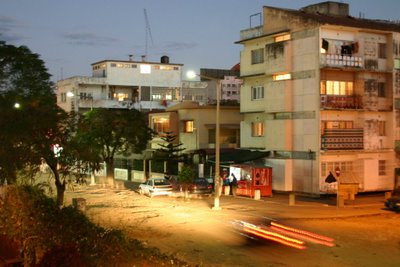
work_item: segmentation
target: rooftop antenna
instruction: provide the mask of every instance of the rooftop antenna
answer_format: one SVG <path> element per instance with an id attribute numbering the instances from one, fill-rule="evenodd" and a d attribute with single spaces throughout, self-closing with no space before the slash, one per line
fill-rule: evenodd
<path id="1" fill-rule="evenodd" d="M 151 31 L 150 23 L 149 22 L 147 13 L 146 9 L 144 9 L 144 13 L 146 26 L 145 31 L 145 52 L 144 57 L 147 57 L 148 53 L 148 43 L 149 37 L 152 45 L 154 45 L 152 36 Z"/>

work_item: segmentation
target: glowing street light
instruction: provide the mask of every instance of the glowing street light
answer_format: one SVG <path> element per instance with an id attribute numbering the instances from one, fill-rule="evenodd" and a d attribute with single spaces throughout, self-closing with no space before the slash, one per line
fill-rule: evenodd
<path id="1" fill-rule="evenodd" d="M 214 177 L 215 185 L 215 193 L 213 210 L 219 210 L 221 209 L 219 204 L 220 200 L 221 183 L 220 174 L 220 139 L 219 141 L 220 133 L 220 101 L 221 87 L 221 83 L 220 79 L 215 78 L 206 76 L 205 75 L 197 74 L 193 71 L 188 71 L 187 76 L 190 80 L 197 76 L 210 80 L 214 81 L 216 84 L 216 121 L 215 144 L 215 179 Z"/>

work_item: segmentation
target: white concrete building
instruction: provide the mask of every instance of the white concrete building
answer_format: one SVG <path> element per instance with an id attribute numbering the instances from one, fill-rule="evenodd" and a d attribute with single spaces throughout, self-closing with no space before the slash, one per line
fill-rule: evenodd
<path id="1" fill-rule="evenodd" d="M 60 107 L 67 111 L 76 110 L 74 111 L 89 109 L 93 107 L 114 108 L 133 108 L 144 111 L 159 110 L 164 110 L 166 106 L 177 104 L 181 100 L 182 90 L 181 80 L 182 74 L 182 64 L 171 64 L 168 57 L 162 56 L 160 62 L 107 60 L 100 61 L 92 64 L 92 77 L 88 77 L 76 76 L 61 80 L 57 82 L 57 101 Z"/>
<path id="2" fill-rule="evenodd" d="M 325 180 L 329 172 L 341 174 L 337 177 L 342 182 L 357 183 L 360 192 L 390 190 L 400 185 L 394 170 L 398 165 L 396 149 L 400 135 L 400 24 L 387 21 L 356 18 L 349 16 L 349 5 L 344 3 L 326 2 L 295 10 L 264 6 L 261 15 L 263 19 L 262 25 L 241 31 L 241 38 L 237 43 L 243 45 L 241 53 L 241 77 L 244 81 L 241 93 L 241 111 L 244 116 L 241 126 L 241 147 L 270 151 L 270 156 L 264 159 L 264 163 L 273 167 L 273 190 L 292 191 L 316 194 L 327 193 L 336 190 L 335 184 L 328 184 Z"/>

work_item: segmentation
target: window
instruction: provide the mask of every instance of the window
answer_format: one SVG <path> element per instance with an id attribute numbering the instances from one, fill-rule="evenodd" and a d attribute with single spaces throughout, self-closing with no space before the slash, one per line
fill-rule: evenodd
<path id="1" fill-rule="evenodd" d="M 274 81 L 287 80 L 291 79 L 291 75 L 290 73 L 286 73 L 284 74 L 275 74 L 273 75 L 273 79 Z"/>
<path id="2" fill-rule="evenodd" d="M 183 132 L 188 133 L 192 133 L 194 130 L 194 121 L 192 120 L 186 120 L 188 121 L 183 121 Z"/>
<path id="3" fill-rule="evenodd" d="M 385 91 L 385 83 L 379 82 L 378 85 L 378 97 L 384 97 L 386 96 Z"/>
<path id="4" fill-rule="evenodd" d="M 168 118 L 154 117 L 152 120 L 152 122 L 153 130 L 158 133 L 165 133 L 170 131 L 169 126 L 169 120 Z"/>
<path id="5" fill-rule="evenodd" d="M 386 174 L 386 160 L 379 160 L 378 164 L 379 166 L 379 176 L 387 175 Z"/>
<path id="6" fill-rule="evenodd" d="M 321 165 L 321 177 L 323 177 L 325 179 L 329 174 L 329 172 L 332 172 L 334 174 L 336 169 L 339 168 L 340 172 L 343 173 L 348 173 L 352 171 L 353 169 L 353 162 L 349 161 L 344 161 L 342 162 L 322 162 Z"/>
<path id="7" fill-rule="evenodd" d="M 61 98 L 60 101 L 62 102 L 66 102 L 67 96 L 67 94 L 65 93 L 61 93 L 60 98 Z"/>
<path id="8" fill-rule="evenodd" d="M 353 95 L 353 82 L 345 81 L 338 81 L 322 80 L 321 83 L 321 95 L 349 95 L 349 96 Z"/>
<path id="9" fill-rule="evenodd" d="M 256 64 L 263 63 L 264 61 L 264 49 L 262 48 L 258 48 L 260 49 L 252 50 L 251 53 L 251 64 Z"/>
<path id="10" fill-rule="evenodd" d="M 128 94 L 126 93 L 114 93 L 113 95 L 113 99 L 116 99 L 118 101 L 124 101 L 128 99 Z"/>
<path id="11" fill-rule="evenodd" d="M 273 39 L 275 39 L 275 42 L 279 42 L 283 41 L 290 40 L 290 34 L 284 34 L 282 35 L 277 36 Z"/>
<path id="12" fill-rule="evenodd" d="M 379 129 L 378 130 L 379 136 L 386 136 L 386 125 L 385 121 L 379 121 L 378 123 L 378 127 Z"/>
<path id="13" fill-rule="evenodd" d="M 262 122 L 253 122 L 252 125 L 252 136 L 255 137 L 260 137 L 264 136 L 264 123 Z"/>
<path id="14" fill-rule="evenodd" d="M 400 70 L 400 59 L 394 59 L 394 68 L 398 70 Z"/>
<path id="15" fill-rule="evenodd" d="M 153 69 L 160 70 L 175 70 L 175 67 L 166 65 L 157 65 L 153 67 L 155 68 Z"/>
<path id="16" fill-rule="evenodd" d="M 262 86 L 255 86 L 251 87 L 251 94 L 252 100 L 263 99 L 264 97 L 264 87 Z"/>
<path id="17" fill-rule="evenodd" d="M 378 57 L 382 59 L 385 59 L 386 57 L 386 44 L 384 43 L 379 43 L 378 46 L 379 52 Z"/>
<path id="18" fill-rule="evenodd" d="M 354 125 L 353 121 L 331 121 L 323 120 L 325 121 L 321 121 L 321 133 L 323 136 L 325 129 L 353 129 Z"/>
<path id="19" fill-rule="evenodd" d="M 143 74 L 150 74 L 151 72 L 151 65 L 145 64 L 141 64 L 140 67 L 140 73 Z"/>

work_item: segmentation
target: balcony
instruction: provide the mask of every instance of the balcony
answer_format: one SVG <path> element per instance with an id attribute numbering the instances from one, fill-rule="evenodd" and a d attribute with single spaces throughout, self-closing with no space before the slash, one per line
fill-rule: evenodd
<path id="1" fill-rule="evenodd" d="M 334 54 L 321 54 L 320 57 L 320 62 L 321 66 L 327 67 L 346 68 L 364 68 L 364 63 L 363 57 L 357 56 L 344 55 Z"/>
<path id="2" fill-rule="evenodd" d="M 364 148 L 363 141 L 363 128 L 353 128 L 351 129 L 325 129 L 323 134 L 321 136 L 321 150 L 358 150 Z"/>
<path id="3" fill-rule="evenodd" d="M 320 108 L 323 109 L 363 109 L 363 100 L 362 96 L 356 95 L 351 96 L 337 95 L 320 95 L 321 100 L 321 104 Z"/>

